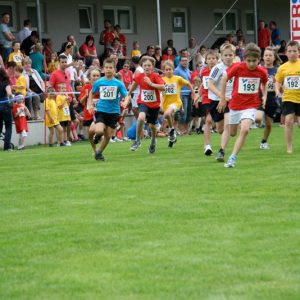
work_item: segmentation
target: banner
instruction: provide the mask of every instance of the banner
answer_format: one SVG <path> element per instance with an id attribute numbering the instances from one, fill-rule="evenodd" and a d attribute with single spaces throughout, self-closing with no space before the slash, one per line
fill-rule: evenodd
<path id="1" fill-rule="evenodd" d="M 291 40 L 300 42 L 300 0 L 290 0 L 290 29 L 291 35 L 290 33 L 291 39 Z"/>

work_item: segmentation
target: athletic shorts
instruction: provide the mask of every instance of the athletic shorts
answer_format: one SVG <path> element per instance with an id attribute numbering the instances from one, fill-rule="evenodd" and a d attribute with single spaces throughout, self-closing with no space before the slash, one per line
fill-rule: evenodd
<path id="1" fill-rule="evenodd" d="M 103 123 L 104 125 L 114 129 L 117 127 L 117 123 L 120 116 L 118 113 L 110 113 L 100 112 L 96 112 L 95 115 L 95 123 Z"/>
<path id="2" fill-rule="evenodd" d="M 146 114 L 146 119 L 147 123 L 149 123 L 155 125 L 157 123 L 158 115 L 160 108 L 150 108 L 143 104 L 140 104 L 138 107 L 139 113 L 143 112 L 144 113 Z"/>
<path id="3" fill-rule="evenodd" d="M 90 120 L 83 120 L 83 126 L 88 127 L 92 124 L 94 120 L 92 119 Z"/>
<path id="4" fill-rule="evenodd" d="M 255 122 L 255 118 L 257 109 L 251 108 L 250 109 L 238 110 L 230 110 L 229 120 L 229 124 L 234 125 L 239 124 L 242 120 L 247 119 L 251 119 L 253 123 Z"/>
<path id="5" fill-rule="evenodd" d="M 61 121 L 60 124 L 62 127 L 68 127 L 68 126 L 70 123 L 70 121 Z"/>
<path id="6" fill-rule="evenodd" d="M 219 101 L 212 101 L 209 108 L 209 111 L 211 115 L 214 122 L 219 122 L 223 120 L 224 118 L 224 113 L 229 113 L 228 102 L 227 103 L 226 107 L 223 113 L 219 113 L 217 109 L 217 107 L 219 103 Z"/>
<path id="7" fill-rule="evenodd" d="M 295 114 L 296 116 L 300 116 L 300 103 L 296 103 L 289 101 L 283 101 L 282 106 L 282 115 L 285 116 L 289 115 L 290 114 Z"/>
<path id="8" fill-rule="evenodd" d="M 206 115 L 205 113 L 204 106 L 201 102 L 198 102 L 198 108 L 196 108 L 193 104 L 192 109 L 192 117 L 202 117 Z"/>

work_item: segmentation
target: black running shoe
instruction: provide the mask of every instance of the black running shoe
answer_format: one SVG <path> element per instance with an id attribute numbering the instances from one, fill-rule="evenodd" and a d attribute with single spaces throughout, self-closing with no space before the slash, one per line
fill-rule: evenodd
<path id="1" fill-rule="evenodd" d="M 98 150 L 97 152 L 96 150 L 95 156 L 95 160 L 104 161 L 105 160 L 103 154 Z"/>

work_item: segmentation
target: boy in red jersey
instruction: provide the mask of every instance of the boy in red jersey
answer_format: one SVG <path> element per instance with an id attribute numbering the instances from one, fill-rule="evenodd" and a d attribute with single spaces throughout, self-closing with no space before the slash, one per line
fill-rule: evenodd
<path id="1" fill-rule="evenodd" d="M 218 62 L 218 55 L 215 51 L 211 50 L 209 50 L 206 54 L 205 59 L 207 66 L 208 67 L 203 68 L 200 73 L 200 77 L 202 81 L 202 86 L 201 90 L 202 98 L 202 105 L 203 113 L 205 117 L 204 141 L 205 145 L 204 146 L 204 153 L 207 157 L 208 156 L 212 155 L 213 151 L 211 145 L 210 146 L 210 141 L 212 122 L 212 118 L 210 112 L 210 107 L 211 101 L 208 97 L 208 83 L 209 77 L 211 70 Z"/>
<path id="2" fill-rule="evenodd" d="M 138 98 L 138 111 L 139 109 L 138 122 L 136 132 L 136 139 L 130 149 L 135 152 L 140 146 L 141 144 L 140 138 L 145 120 L 150 124 L 151 130 L 151 140 L 149 148 L 149 153 L 155 153 L 156 147 L 156 124 L 160 107 L 160 91 L 165 91 L 164 83 L 163 79 L 156 73 L 153 72 L 155 61 L 153 57 L 145 56 L 141 59 L 140 63 L 143 69 L 144 69 L 144 73 L 139 73 L 134 78 L 134 82 L 132 86 L 128 92 L 129 95 L 136 89 L 139 84 L 140 88 L 140 92 Z"/>
<path id="3" fill-rule="evenodd" d="M 234 77 L 235 79 L 232 94 L 232 98 L 229 103 L 230 113 L 229 119 L 230 129 L 230 135 L 235 137 L 239 124 L 241 124 L 240 133 L 235 143 L 232 153 L 227 162 L 223 165 L 227 168 L 231 168 L 235 167 L 237 156 L 243 145 L 249 132 L 251 126 L 255 121 L 255 117 L 257 109 L 260 105 L 262 100 L 264 108 L 266 103 L 268 75 L 266 70 L 262 67 L 258 66 L 261 56 L 261 52 L 259 47 L 253 43 L 249 43 L 245 49 L 244 62 L 240 63 L 237 63 L 227 70 L 222 79 L 221 84 L 221 99 L 218 106 L 219 112 L 223 112 L 227 104 L 225 96 L 226 86 L 227 81 Z M 262 99 L 258 96 L 262 90 Z"/>

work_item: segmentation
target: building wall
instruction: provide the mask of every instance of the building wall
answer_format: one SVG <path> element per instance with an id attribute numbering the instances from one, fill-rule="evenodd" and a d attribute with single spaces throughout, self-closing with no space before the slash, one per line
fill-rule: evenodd
<path id="1" fill-rule="evenodd" d="M 46 10 L 46 31 L 43 35 L 43 38 L 52 38 L 54 43 L 54 48 L 58 50 L 68 34 L 74 34 L 79 45 L 84 41 L 86 34 L 79 33 L 79 23 L 78 8 L 79 4 L 88 4 L 93 5 L 95 14 L 95 27 L 93 32 L 99 55 L 103 48 L 98 44 L 100 33 L 103 27 L 103 13 L 102 9 L 103 5 L 120 5 L 132 6 L 134 9 L 135 27 L 136 29 L 134 34 L 126 34 L 128 43 L 128 48 L 130 51 L 133 40 L 139 40 L 143 52 L 148 44 L 158 44 L 157 35 L 156 0 L 144 1 L 132 0 L 128 1 L 114 0 L 107 1 L 85 0 L 59 1 L 60 0 L 40 1 L 45 4 Z M 211 1 L 177 0 L 161 0 L 161 14 L 162 36 L 163 46 L 165 46 L 165 41 L 172 37 L 171 7 L 187 8 L 188 14 L 189 36 L 194 36 L 199 44 L 214 26 L 214 22 L 213 9 L 226 9 L 230 7 L 234 0 Z M 289 40 L 289 1 L 285 0 L 267 0 L 263 1 L 257 1 L 258 5 L 258 16 L 268 22 L 273 19 L 277 22 L 282 32 L 282 39 Z M 245 26 L 245 10 L 249 10 L 253 9 L 253 0 L 240 0 L 235 7 L 238 11 L 241 28 L 244 30 Z M 19 18 L 19 28 L 26 16 L 26 1 L 22 0 L 16 0 L 17 15 Z M 222 35 L 212 34 L 205 42 L 206 46 L 211 46 L 214 41 Z M 254 40 L 254 36 L 245 34 L 246 42 Z"/>

